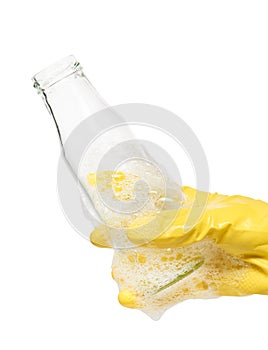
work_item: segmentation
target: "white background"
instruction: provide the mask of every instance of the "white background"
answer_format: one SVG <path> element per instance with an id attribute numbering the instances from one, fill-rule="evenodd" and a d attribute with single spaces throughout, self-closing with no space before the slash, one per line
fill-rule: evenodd
<path id="1" fill-rule="evenodd" d="M 53 122 L 32 87 L 31 76 L 49 64 L 69 54 L 74 54 L 82 63 L 87 76 L 105 99 L 111 104 L 134 102 L 150 103 L 167 108 L 182 117 L 194 130 L 204 147 L 210 166 L 211 190 L 228 194 L 239 193 L 268 201 L 267 123 L 268 113 L 267 97 L 268 93 L 268 6 L 267 1 L 228 0 L 222 1 L 138 1 L 88 1 L 27 0 L 2 2 L 0 10 L 1 61 L 1 126 L 0 131 L 1 153 L 1 223 L 0 246 L 0 349 L 104 349 L 114 347 L 118 349 L 246 349 L 267 347 L 267 326 L 268 296 L 188 301 L 169 310 L 160 321 L 154 322 L 141 312 L 122 308 L 117 301 L 117 288 L 110 276 L 112 251 L 97 249 L 74 232 L 65 219 L 59 205 L 56 189 L 56 175 L 59 146 Z"/>

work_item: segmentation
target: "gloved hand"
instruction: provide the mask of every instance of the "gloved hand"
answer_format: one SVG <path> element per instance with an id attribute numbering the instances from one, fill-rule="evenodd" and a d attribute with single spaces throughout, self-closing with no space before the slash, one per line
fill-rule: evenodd
<path id="1" fill-rule="evenodd" d="M 163 210 L 152 222 L 150 227 L 150 218 L 143 218 L 133 223 L 132 228 L 127 229 L 127 236 L 133 243 L 139 245 L 144 244 L 144 247 L 170 248 L 175 249 L 189 246 L 204 240 L 212 241 L 227 253 L 226 258 L 230 255 L 244 262 L 247 266 L 235 287 L 232 283 L 233 275 L 232 268 L 225 270 L 220 282 L 217 286 L 219 295 L 235 295 L 268 294 L 268 203 L 237 195 L 231 196 L 216 194 L 208 194 L 189 187 L 183 187 L 186 205 L 181 208 L 176 215 L 173 210 Z M 195 201 L 198 196 L 202 198 L 207 197 L 207 203 L 201 217 L 190 229 L 185 231 L 185 226 L 188 222 L 190 213 L 194 217 L 193 212 L 199 208 Z M 111 240 L 108 232 L 100 228 L 94 231 L 91 236 L 92 243 L 99 246 L 111 246 Z M 154 236 L 154 226 L 160 231 L 163 226 L 163 230 L 160 235 Z M 144 230 L 144 224 L 148 223 L 149 230 Z M 172 223 L 167 227 L 171 217 L 175 217 Z M 215 261 L 215 265 L 219 262 Z"/>

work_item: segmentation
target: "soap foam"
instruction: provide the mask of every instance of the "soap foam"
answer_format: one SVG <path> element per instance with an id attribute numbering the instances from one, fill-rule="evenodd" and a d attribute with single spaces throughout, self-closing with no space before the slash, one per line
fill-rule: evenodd
<path id="1" fill-rule="evenodd" d="M 136 298 L 137 308 L 143 311 L 153 319 L 157 320 L 169 308 L 178 303 L 187 299 L 202 298 L 213 298 L 224 294 L 225 287 L 228 287 L 229 295 L 237 294 L 241 280 L 247 273 L 249 265 L 243 261 L 228 254 L 220 248 L 211 240 L 204 240 L 188 246 L 172 249 L 168 249 L 148 247 L 141 247 L 133 249 L 116 250 L 114 256 L 112 268 L 112 274 L 120 289 L 130 291 Z M 194 263 L 200 261 L 201 266 L 184 278 L 163 290 L 157 291 L 176 278 L 180 274 L 185 273 Z"/>
<path id="2" fill-rule="evenodd" d="M 176 184 L 166 179 L 159 169 L 152 164 L 141 160 L 131 160 L 126 164 L 122 164 L 116 171 L 108 170 L 100 171 L 96 173 L 88 173 L 85 166 L 80 168 L 80 177 L 84 187 L 91 199 L 102 220 L 108 227 L 120 229 L 124 229 L 128 227 L 136 220 L 145 216 L 156 215 L 162 210 L 179 208 L 182 197 L 180 187 Z"/>

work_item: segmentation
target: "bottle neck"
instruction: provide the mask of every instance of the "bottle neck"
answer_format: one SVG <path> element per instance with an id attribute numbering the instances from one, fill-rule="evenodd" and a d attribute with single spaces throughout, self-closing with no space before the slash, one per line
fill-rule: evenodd
<path id="1" fill-rule="evenodd" d="M 49 112 L 52 116 L 56 125 L 62 147 L 63 146 L 69 135 L 81 121 L 93 114 L 109 106 L 107 104 L 98 93 L 84 74 L 80 65 L 73 56 L 68 56 L 37 74 L 33 77 L 34 86 L 38 91 L 42 98 Z"/>
<path id="2" fill-rule="evenodd" d="M 115 112 L 113 108 L 108 105 L 98 93 L 84 74 L 80 65 L 73 56 L 68 56 L 38 73 L 33 77 L 34 85 L 38 92 L 41 96 L 49 112 L 53 118 L 57 129 L 64 156 L 76 174 L 82 154 L 94 138 L 105 130 L 124 123 L 122 116 Z M 123 130 L 119 130 L 115 135 L 111 136 L 107 135 L 102 139 L 102 144 L 98 144 L 98 149 L 103 151 L 106 146 L 111 147 L 120 140 L 133 139 L 133 134 L 127 125 Z M 144 150 L 134 142 L 131 148 L 132 152 L 136 157 L 140 157 L 144 156 Z M 93 114 L 103 110 L 103 114 L 94 119 Z M 84 122 L 81 129 L 79 129 L 79 135 L 75 134 L 78 130 L 76 127 L 82 123 L 80 122 Z M 127 157 L 129 152 L 126 148 L 125 152 Z M 80 138 L 77 141 L 76 137 Z"/>

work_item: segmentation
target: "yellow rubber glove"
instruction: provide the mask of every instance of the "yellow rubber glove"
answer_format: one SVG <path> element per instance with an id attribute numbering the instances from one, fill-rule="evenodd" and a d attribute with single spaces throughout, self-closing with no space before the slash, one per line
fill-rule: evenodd
<path id="1" fill-rule="evenodd" d="M 128 238 L 134 243 L 138 245 L 144 244 L 145 247 L 170 248 L 177 248 L 189 246 L 198 242 L 205 240 L 213 241 L 217 246 L 221 248 L 227 253 L 247 263 L 249 267 L 246 274 L 241 275 L 241 279 L 238 286 L 232 289 L 232 271 L 226 271 L 219 291 L 219 295 L 237 295 L 260 294 L 268 294 L 268 204 L 262 201 L 236 195 L 232 196 L 221 195 L 216 193 L 212 194 L 201 192 L 189 187 L 184 187 L 183 191 L 187 205 L 183 207 L 175 215 L 173 210 L 163 211 L 151 222 L 158 230 L 164 227 L 161 235 L 155 237 L 153 226 L 149 229 L 144 230 L 145 224 L 150 227 L 150 218 L 143 218 L 134 223 L 131 228 L 127 230 Z M 185 226 L 188 222 L 189 214 L 193 215 L 194 210 L 198 208 L 195 201 L 197 194 L 202 198 L 207 196 L 207 204 L 201 218 L 185 233 Z M 111 247 L 111 241 L 107 231 L 100 228 L 91 233 L 91 240 L 94 245 Z M 172 224 L 169 219 L 174 217 Z"/>

